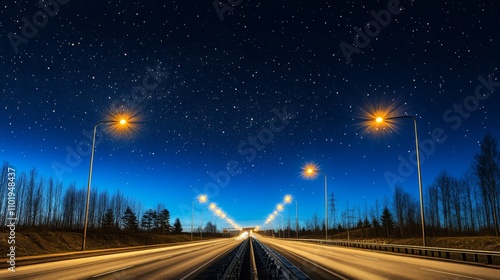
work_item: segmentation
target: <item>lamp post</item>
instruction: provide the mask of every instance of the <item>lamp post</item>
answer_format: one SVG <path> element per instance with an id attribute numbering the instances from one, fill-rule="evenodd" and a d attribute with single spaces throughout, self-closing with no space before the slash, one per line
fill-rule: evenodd
<path id="1" fill-rule="evenodd" d="M 297 240 L 299 238 L 298 231 L 299 231 L 298 224 L 298 204 L 297 200 L 295 200 L 296 208 L 296 220 L 295 218 L 296 222 L 295 220 L 296 224 L 296 236 Z"/>
<path id="2" fill-rule="evenodd" d="M 208 199 L 207 195 L 202 194 L 193 199 L 192 204 L 192 211 L 191 228 L 191 241 L 193 241 L 194 221 L 194 208 L 195 200 L 196 200 L 201 204 L 206 203 Z"/>
<path id="3" fill-rule="evenodd" d="M 329 239 L 328 238 L 328 212 L 327 191 L 327 178 L 326 174 L 315 164 L 311 163 L 310 164 L 306 164 L 303 169 L 302 174 L 304 178 L 309 178 L 313 179 L 316 178 L 318 173 L 322 174 L 324 177 L 324 197 L 325 211 L 325 240 Z"/>
<path id="4" fill-rule="evenodd" d="M 376 123 L 382 123 L 387 120 L 400 119 L 412 119 L 414 124 L 415 141 L 416 149 L 417 166 L 418 178 L 419 189 L 420 203 L 420 213 L 421 217 L 422 229 L 423 246 L 426 247 L 426 238 L 425 221 L 424 214 L 423 193 L 422 186 L 421 169 L 420 158 L 419 145 L 417 125 L 417 119 L 413 116 L 398 116 L 385 118 L 378 116 L 375 120 Z"/>
<path id="5" fill-rule="evenodd" d="M 111 123 L 122 125 L 122 126 L 127 125 L 128 122 L 127 119 L 123 119 L 117 120 L 106 120 L 98 122 L 94 125 L 91 152 L 90 164 L 89 168 L 88 183 L 85 213 L 84 228 L 82 244 L 82 251 L 84 251 L 86 246 L 87 229 L 88 223 L 88 216 L 90 200 L 90 196 L 92 176 L 94 156 L 95 147 L 95 143 L 97 128 L 100 124 Z"/>
<path id="6" fill-rule="evenodd" d="M 290 204 L 292 202 L 293 198 L 291 195 L 286 195 L 284 198 L 284 203 L 286 204 Z M 297 229 L 297 202 L 295 199 L 296 205 L 296 231 Z M 288 225 L 288 229 L 290 232 L 290 228 Z M 290 235 L 290 233 L 288 234 Z M 288 237 L 290 238 L 290 236 Z"/>

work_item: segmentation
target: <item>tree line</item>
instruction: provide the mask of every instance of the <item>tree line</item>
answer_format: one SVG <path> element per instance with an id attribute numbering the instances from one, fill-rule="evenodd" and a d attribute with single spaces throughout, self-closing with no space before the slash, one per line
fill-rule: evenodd
<path id="1" fill-rule="evenodd" d="M 489 132 L 481 141 L 479 151 L 475 154 L 469 169 L 460 177 L 454 177 L 444 169 L 424 191 L 425 219 L 428 236 L 499 235 L 498 217 L 500 213 L 499 197 L 500 193 L 500 153 L 498 149 L 498 142 Z M 37 228 L 48 229 L 81 230 L 84 223 L 86 188 L 77 188 L 74 183 L 64 188 L 63 183 L 40 175 L 35 168 L 27 173 L 23 171 L 18 173 L 16 180 L 16 193 L 15 202 L 18 220 L 17 227 L 30 229 Z M 405 191 L 399 184 L 394 190 L 392 200 L 385 199 L 381 208 L 377 199 L 371 210 L 365 209 L 364 218 L 359 209 L 357 217 L 352 209 L 346 209 L 337 221 L 336 203 L 333 193 L 329 196 L 329 225 L 335 225 L 328 229 L 331 237 L 356 229 L 360 238 L 389 237 L 405 238 L 421 236 L 421 226 L 419 198 Z M 162 204 L 158 204 L 157 209 L 142 210 L 141 204 L 130 198 L 126 198 L 118 189 L 114 194 L 93 188 L 90 199 L 88 228 L 96 230 L 119 230 L 152 232 L 158 234 L 181 233 L 183 229 L 179 218 L 171 226 L 170 213 Z M 316 214 L 302 225 L 293 226 L 289 218 L 277 234 L 284 236 L 296 236 L 298 227 L 301 236 L 310 235 L 321 236 L 325 232 L 324 223 Z M 8 199 L 6 190 L 0 193 L 0 224 L 6 225 Z M 1 171 L 0 186 L 7 186 L 8 163 L 4 162 Z M 194 231 L 217 232 L 216 226 L 209 221 L 204 228 L 198 227 Z"/>
<path id="2" fill-rule="evenodd" d="M 498 149 L 498 141 L 488 132 L 480 143 L 480 149 L 474 156 L 469 169 L 460 177 L 454 177 L 447 170 L 442 170 L 430 185 L 424 189 L 424 211 L 427 236 L 431 237 L 448 236 L 480 235 L 490 235 L 499 236 L 498 218 L 500 211 L 499 199 L 500 195 L 500 153 Z M 338 221 L 334 193 L 329 195 L 329 225 L 335 225 L 328 229 L 330 235 L 333 239 L 337 235 L 345 238 L 349 231 L 354 232 L 356 238 L 375 238 L 379 237 L 404 238 L 421 237 L 421 227 L 420 202 L 419 198 L 405 191 L 401 185 L 396 185 L 391 199 L 385 199 L 382 208 L 377 200 L 371 209 L 362 214 L 359 208 L 355 209 L 347 209 L 342 212 Z M 299 236 L 324 236 L 324 219 L 320 219 L 316 213 L 301 226 L 293 226 L 289 219 L 285 225 L 283 231 L 292 237 L 296 236 L 295 228 L 299 228 Z"/>
<path id="3" fill-rule="evenodd" d="M 28 229 L 35 229 L 66 230 L 75 231 L 82 230 L 84 223 L 87 192 L 87 188 L 77 188 L 75 182 L 65 187 L 61 181 L 54 181 L 52 177 L 46 178 L 39 174 L 34 167 L 30 172 L 17 172 L 15 190 L 15 208 L 17 219 L 16 224 L 17 228 Z M 88 224 L 88 230 L 115 231 L 119 230 L 152 232 L 157 234 L 180 233 L 184 230 L 178 217 L 173 224 L 170 223 L 170 213 L 163 204 L 158 204 L 157 209 L 147 209 L 140 218 L 136 217 L 143 212 L 142 205 L 134 199 L 126 197 L 118 190 L 111 195 L 107 190 L 101 191 L 94 187 L 91 191 L 89 207 Z M 7 225 L 8 200 L 8 191 L 1 191 L 0 196 L 0 224 Z M 0 186 L 7 186 L 7 173 L 10 166 L 8 162 L 4 162 L 1 171 Z M 2 230 L 7 228 L 2 226 Z"/>

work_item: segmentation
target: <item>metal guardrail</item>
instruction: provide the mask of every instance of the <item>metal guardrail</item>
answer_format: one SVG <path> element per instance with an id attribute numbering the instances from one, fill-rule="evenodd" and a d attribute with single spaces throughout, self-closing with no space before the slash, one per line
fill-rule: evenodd
<path id="1" fill-rule="evenodd" d="M 484 251 L 448 248 L 430 247 L 403 245 L 385 244 L 361 242 L 338 241 L 334 240 L 303 239 L 302 239 L 285 239 L 290 240 L 308 242 L 357 248 L 390 252 L 422 256 L 442 258 L 453 260 L 459 260 L 469 262 L 500 265 L 500 252 L 496 251 Z"/>
<path id="2" fill-rule="evenodd" d="M 222 277 L 219 279 L 226 280 L 239 279 L 240 277 L 241 269 L 245 254 L 246 249 L 248 244 L 248 239 L 246 239 L 239 247 L 237 250 L 236 254 L 235 254 Z"/>
<path id="3" fill-rule="evenodd" d="M 275 251 L 253 238 L 251 239 L 257 252 L 264 261 L 266 268 L 271 274 L 273 278 L 271 279 L 306 280 L 310 280 L 310 278 L 285 258 Z"/>

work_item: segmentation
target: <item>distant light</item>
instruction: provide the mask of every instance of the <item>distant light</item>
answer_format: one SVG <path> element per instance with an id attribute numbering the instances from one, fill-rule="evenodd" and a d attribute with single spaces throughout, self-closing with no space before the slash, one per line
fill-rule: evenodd
<path id="1" fill-rule="evenodd" d="M 122 125 L 123 125 L 127 123 L 127 120 L 126 119 L 122 119 L 118 122 Z"/>
<path id="2" fill-rule="evenodd" d="M 377 117 L 376 120 L 377 123 L 380 123 L 384 121 L 385 120 L 381 117 Z"/>
<path id="3" fill-rule="evenodd" d="M 197 199 L 198 199 L 199 203 L 203 203 L 207 202 L 208 199 L 207 195 L 201 194 L 203 195 L 199 195 Z"/>

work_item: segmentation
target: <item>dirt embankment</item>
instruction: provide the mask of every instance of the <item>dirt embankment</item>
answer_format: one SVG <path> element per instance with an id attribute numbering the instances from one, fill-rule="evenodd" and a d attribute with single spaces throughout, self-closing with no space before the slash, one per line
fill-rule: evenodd
<path id="1" fill-rule="evenodd" d="M 76 251 L 81 250 L 82 242 L 82 233 L 62 231 L 21 231 L 15 233 L 15 244 L 8 244 L 9 233 L 4 232 L 0 232 L 0 252 L 3 256 L 10 250 L 10 246 L 15 246 L 16 256 L 27 256 Z M 159 235 L 147 233 L 108 233 L 88 232 L 87 237 L 86 246 L 86 250 L 115 248 L 168 243 L 183 242 L 190 240 L 190 234 L 172 235 Z"/>
<path id="2" fill-rule="evenodd" d="M 16 256 L 28 256 L 77 251 L 81 250 L 82 240 L 82 233 L 77 232 L 57 231 L 18 231 L 15 236 L 15 250 Z M 172 235 L 160 235 L 148 233 L 127 233 L 123 232 L 113 233 L 88 232 L 86 246 L 86 250 L 99 249 L 104 249 L 148 245 L 182 242 L 190 241 L 190 234 Z M 489 236 L 475 236 L 471 237 L 436 237 L 427 239 L 427 246 L 432 247 L 450 248 L 493 251 L 500 251 L 500 238 Z M 363 240 L 364 242 L 377 243 L 409 245 L 422 246 L 422 238 L 413 238 L 411 239 L 375 239 Z M 8 242 L 9 233 L 5 232 L 0 232 L 0 254 L 7 254 L 11 246 Z M 193 237 L 198 240 L 198 233 Z"/>

